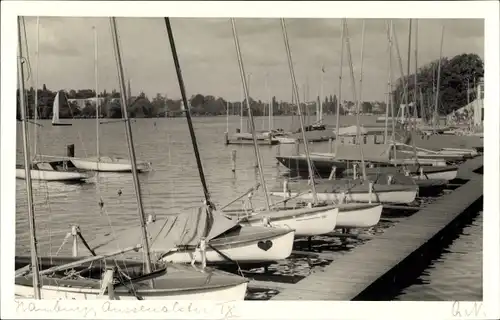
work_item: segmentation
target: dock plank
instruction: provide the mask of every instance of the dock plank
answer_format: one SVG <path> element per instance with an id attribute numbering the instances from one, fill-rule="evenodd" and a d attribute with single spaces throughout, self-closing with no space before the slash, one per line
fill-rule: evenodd
<path id="1" fill-rule="evenodd" d="M 382 276 L 388 272 L 427 242 L 449 224 L 482 196 L 483 182 L 479 174 L 466 172 L 472 171 L 482 165 L 481 161 L 474 159 L 462 169 L 463 176 L 472 177 L 468 182 L 446 195 L 394 226 L 388 229 L 382 234 L 354 249 L 347 254 L 338 257 L 321 272 L 316 272 L 303 279 L 290 288 L 286 288 L 271 299 L 276 300 L 351 300 Z"/>

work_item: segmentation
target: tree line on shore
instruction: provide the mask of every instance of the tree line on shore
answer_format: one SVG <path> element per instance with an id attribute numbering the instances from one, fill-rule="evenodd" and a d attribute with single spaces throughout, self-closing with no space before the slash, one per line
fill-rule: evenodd
<path id="1" fill-rule="evenodd" d="M 482 59 L 476 54 L 468 54 L 464 53 L 451 58 L 445 57 L 441 59 L 441 64 L 439 82 L 439 94 L 438 98 L 437 111 L 439 115 L 447 115 L 467 105 L 467 101 L 473 102 L 477 97 L 478 92 L 476 90 L 477 85 L 484 76 L 484 65 Z M 407 91 L 410 102 L 415 101 L 419 116 L 430 119 L 436 107 L 437 84 L 439 64 L 439 58 L 419 68 L 416 73 L 416 100 L 415 97 L 415 73 L 406 76 L 397 80 L 393 93 L 396 106 L 405 103 L 404 92 L 404 83 L 407 82 Z"/>
<path id="2" fill-rule="evenodd" d="M 172 117 L 182 116 L 183 111 L 183 104 L 181 99 L 172 99 L 158 94 L 151 100 L 144 93 L 140 93 L 138 97 L 130 97 L 127 108 L 129 117 L 134 118 Z M 189 100 L 190 108 L 192 116 L 207 116 L 236 115 L 240 115 L 242 106 L 244 117 L 248 114 L 245 101 L 228 101 L 223 98 L 210 95 L 195 94 Z M 63 91 L 67 99 L 67 103 L 60 105 L 60 118 L 92 118 L 96 116 L 95 90 L 89 89 L 75 90 Z M 100 101 L 99 114 L 101 118 L 122 118 L 120 93 L 114 90 L 110 93 L 104 91 L 99 94 Z M 53 105 L 57 91 L 50 91 L 44 84 L 43 89 L 38 89 L 38 119 L 48 119 L 52 117 Z M 288 101 L 278 101 L 274 96 L 272 99 L 273 115 L 293 115 L 297 113 L 296 106 Z M 269 102 L 250 98 L 250 107 L 254 116 L 268 115 L 269 109 Z M 337 102 L 336 95 L 324 97 L 323 106 L 323 114 L 335 114 Z M 30 118 L 34 118 L 35 92 L 33 87 L 26 91 L 28 114 Z M 316 109 L 316 103 L 302 104 L 302 112 L 306 114 L 314 114 Z M 385 103 L 363 102 L 362 107 L 364 113 L 371 113 L 374 104 L 385 106 Z M 346 114 L 345 108 L 352 108 L 355 103 L 351 101 L 344 101 L 340 109 L 340 114 Z M 74 99 L 86 100 L 83 107 Z M 20 112 L 18 100 L 18 117 Z"/>
<path id="3" fill-rule="evenodd" d="M 467 87 L 472 86 L 473 82 L 482 77 L 484 73 L 483 61 L 477 54 L 462 54 L 451 58 L 443 58 L 441 62 L 441 70 L 438 114 L 447 114 L 467 104 Z M 130 97 L 127 108 L 129 116 L 133 118 L 174 117 L 183 115 L 183 105 L 181 99 L 171 99 L 158 93 L 152 100 L 142 92 L 136 97 Z M 190 108 L 192 116 L 215 116 L 226 115 L 227 111 L 231 115 L 239 115 L 243 105 L 243 116 L 247 115 L 246 105 L 245 101 L 228 101 L 223 98 L 210 95 L 195 94 L 189 100 Z M 95 90 L 89 89 L 73 90 L 63 91 L 68 101 L 60 106 L 60 118 L 91 118 L 96 116 Z M 417 108 L 420 116 L 430 113 L 422 111 L 433 109 L 436 90 L 438 59 L 418 69 L 417 74 Z M 120 93 L 115 90 L 109 93 L 105 90 L 99 93 L 100 103 L 100 111 L 99 116 L 103 118 L 122 118 Z M 38 117 L 42 119 L 48 119 L 52 117 L 53 102 L 58 91 L 51 91 L 44 85 L 37 91 L 38 101 Z M 398 79 L 393 87 L 393 98 L 396 106 L 404 103 L 404 84 L 407 84 L 409 101 L 415 101 L 414 96 L 415 78 L 413 74 Z M 296 106 L 290 102 L 278 100 L 272 96 L 272 107 L 274 115 L 293 115 L 297 113 Z M 258 116 L 267 115 L 269 111 L 269 102 L 250 98 L 250 105 L 253 115 Z M 361 105 L 361 113 L 385 113 L 386 103 L 364 101 Z M 336 114 L 337 95 L 330 95 L 323 98 L 323 114 Z M 26 90 L 28 117 L 34 118 L 35 94 L 35 89 L 32 87 Z M 316 102 L 301 105 L 304 114 L 314 114 L 320 97 L 317 97 Z M 343 100 L 340 107 L 340 114 L 344 114 L 354 109 L 355 102 Z M 17 90 L 17 113 L 20 118 L 19 95 L 19 90 Z M 476 96 L 476 91 L 469 93 L 469 100 L 473 101 Z"/>

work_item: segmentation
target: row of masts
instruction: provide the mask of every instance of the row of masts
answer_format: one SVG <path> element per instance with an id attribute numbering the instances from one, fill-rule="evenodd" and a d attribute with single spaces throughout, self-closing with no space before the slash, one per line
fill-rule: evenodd
<path id="1" fill-rule="evenodd" d="M 134 146 L 130 123 L 127 112 L 127 105 L 128 97 L 125 88 L 125 84 L 121 53 L 118 37 L 115 18 L 111 17 L 110 21 L 114 51 L 121 92 L 121 104 L 129 154 L 132 166 L 133 183 L 137 201 L 137 212 L 141 226 L 142 236 L 142 246 L 144 255 L 145 269 L 146 273 L 150 273 L 153 271 L 150 253 L 150 248 L 147 235 L 146 224 L 142 200 L 140 183 L 138 177 L 138 173 Z M 40 289 L 41 285 L 40 280 L 40 273 L 38 261 L 38 257 L 35 216 L 34 215 L 34 206 L 31 175 L 31 162 L 27 121 L 25 95 L 20 93 L 20 103 L 22 127 L 24 159 L 25 179 L 27 194 L 28 212 L 30 236 L 31 270 L 33 282 L 34 298 L 41 299 Z M 18 76 L 20 91 L 23 93 L 25 89 L 24 83 L 25 79 L 23 65 L 23 59 L 24 55 L 23 51 L 21 31 L 21 21 L 25 22 L 22 17 L 18 17 L 18 50 L 19 54 L 18 59 Z M 97 36 L 95 32 L 95 42 L 96 62 L 95 67 L 97 70 Z M 97 71 L 96 69 L 96 93 L 97 91 Z M 171 34 L 171 30 L 168 30 L 170 39 Z M 154 286 L 153 280 L 151 280 L 151 286 Z M 38 44 L 37 46 L 37 58 L 38 56 Z M 38 29 L 38 18 L 37 20 L 37 31 Z"/>
<path id="2" fill-rule="evenodd" d="M 132 165 L 133 182 L 137 200 L 137 211 L 141 225 L 144 259 L 147 274 L 153 272 L 145 219 L 133 140 L 130 123 L 127 112 L 128 94 L 125 83 L 121 52 L 115 18 L 110 18 L 112 37 L 121 94 L 121 105 L 127 140 L 129 155 Z M 360 112 L 362 97 L 363 59 L 365 28 L 365 21 L 363 21 L 361 53 L 361 63 L 359 83 L 359 92 L 356 88 L 348 27 L 346 18 L 341 20 L 341 32 L 342 50 L 340 60 L 339 89 L 339 99 L 337 99 L 337 138 L 339 130 L 339 116 L 344 48 L 345 43 L 350 70 L 351 86 L 353 96 L 356 100 L 356 108 L 357 142 L 359 146 L 363 180 L 367 180 L 366 175 L 363 151 L 360 141 Z M 33 284 L 36 299 L 40 299 L 40 287 L 33 203 L 30 168 L 29 138 L 27 133 L 26 103 L 24 94 L 20 94 L 20 99 L 23 128 L 23 142 L 27 192 L 28 196 L 28 209 L 30 225 L 30 239 L 33 276 Z M 170 22 L 168 18 L 164 18 L 183 102 L 201 183 L 203 188 L 209 221 L 215 207 L 211 200 L 204 174 L 197 143 L 190 115 L 190 110 Z M 308 143 L 301 106 L 298 87 L 295 75 L 285 20 L 281 18 L 281 26 L 293 90 L 293 94 L 297 109 L 308 167 L 311 189 L 313 196 L 313 205 L 318 205 L 318 200 L 315 188 L 313 167 L 309 154 Z M 250 105 L 248 79 L 245 73 L 244 65 L 239 43 L 235 20 L 231 17 L 231 23 L 244 95 L 250 123 L 255 155 L 258 165 L 261 182 L 266 199 L 266 209 L 270 211 L 271 205 L 266 186 L 255 129 L 255 125 Z M 97 63 L 98 54 L 97 41 L 97 34 L 94 27 L 95 55 L 96 117 L 98 122 L 99 109 Z M 18 66 L 20 90 L 24 93 L 24 74 L 21 58 L 23 57 L 21 33 L 19 30 L 19 53 Z M 392 87 L 392 61 L 389 61 L 389 86 Z M 397 42 L 391 20 L 389 31 L 389 40 L 394 34 L 394 40 Z M 409 44 L 407 72 L 409 76 L 411 48 Z M 408 104 L 408 92 L 407 83 L 404 83 L 405 101 Z M 207 236 L 210 229 L 210 224 L 206 225 L 205 236 Z M 411 21 L 410 19 L 409 32 L 409 40 L 411 43 Z M 271 128 L 272 112 L 269 113 L 270 128 Z M 22 18 L 18 18 L 18 26 L 20 31 L 20 22 Z M 97 136 L 99 136 L 99 127 L 97 121 Z M 402 74 L 401 58 L 399 59 L 400 68 Z M 37 59 L 38 57 L 38 37 L 37 39 Z M 99 146 L 96 151 L 99 157 Z M 392 47 L 391 39 L 388 47 Z M 393 136 L 394 134 L 394 119 L 393 121 Z M 391 106 L 393 100 L 391 96 Z M 387 132 L 385 138 L 387 142 Z M 271 97 L 269 93 L 271 106 Z"/>

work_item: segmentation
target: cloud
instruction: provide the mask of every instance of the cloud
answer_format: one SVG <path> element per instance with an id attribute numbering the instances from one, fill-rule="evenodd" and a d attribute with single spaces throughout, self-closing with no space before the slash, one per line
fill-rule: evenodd
<path id="1" fill-rule="evenodd" d="M 98 38 L 98 70 L 100 91 L 118 89 L 117 73 L 108 18 L 60 17 L 41 17 L 39 33 L 39 79 L 40 87 L 44 82 L 50 90 L 94 88 L 94 44 L 92 26 L 96 27 Z M 184 78 L 189 95 L 199 93 L 225 97 L 234 100 L 241 99 L 241 83 L 231 24 L 229 18 L 173 18 L 171 22 Z M 130 79 L 134 95 L 143 90 L 150 98 L 158 92 L 177 99 L 180 94 L 163 18 L 117 18 L 117 22 L 126 77 Z M 310 88 L 309 97 L 315 97 L 320 88 L 321 66 L 325 65 L 324 84 L 324 94 L 333 94 L 337 92 L 341 49 L 340 36 L 340 19 L 314 19 L 296 18 L 287 20 L 286 24 L 297 81 L 301 87 L 307 82 Z M 250 89 L 252 97 L 267 100 L 266 77 L 272 94 L 279 99 L 289 100 L 291 95 L 291 84 L 280 19 L 235 19 L 246 73 L 251 74 Z M 441 26 L 445 26 L 443 56 L 452 56 L 463 53 L 475 53 L 484 58 L 484 21 L 479 19 L 420 19 L 418 23 L 418 64 L 422 65 L 438 58 L 441 35 Z M 388 49 L 385 19 L 366 19 L 363 58 L 363 96 L 367 99 L 384 100 L 388 73 Z M 348 19 L 348 28 L 355 78 L 359 78 L 361 54 L 362 19 Z M 402 61 L 406 71 L 408 43 L 408 20 L 393 19 Z M 35 17 L 25 17 L 31 64 L 35 73 L 36 23 Z M 348 60 L 345 56 L 343 70 L 345 82 L 342 94 L 347 99 L 351 98 Z M 412 62 L 415 46 L 412 42 Z"/>

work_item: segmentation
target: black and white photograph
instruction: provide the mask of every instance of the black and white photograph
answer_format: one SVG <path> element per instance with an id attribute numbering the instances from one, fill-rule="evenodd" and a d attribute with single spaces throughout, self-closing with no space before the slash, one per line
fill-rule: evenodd
<path id="1" fill-rule="evenodd" d="M 13 282 L 11 293 L 2 292 L 2 300 L 14 301 L 11 313 L 30 317 L 54 316 L 66 300 L 134 300 L 118 306 L 99 305 L 99 311 L 135 313 L 126 317 L 150 317 L 132 303 L 171 301 L 338 301 L 451 301 L 448 318 L 494 318 L 500 310 L 492 304 L 486 262 L 498 283 L 498 251 L 486 261 L 486 245 L 498 245 L 498 109 L 498 90 L 498 65 L 498 30 L 491 32 L 481 10 L 469 17 L 401 16 L 390 11 L 379 17 L 349 16 L 334 12 L 341 3 L 324 1 L 313 6 L 331 11 L 337 17 L 304 17 L 287 14 L 261 17 L 232 12 L 211 16 L 151 12 L 151 17 L 130 9 L 130 14 L 80 14 L 62 12 L 38 14 L 32 9 L 23 14 L 9 13 L 9 28 L 10 48 L 2 41 L 2 69 L 9 64 L 8 85 L 2 71 L 2 96 L 9 91 L 9 105 L 2 99 L 2 181 L 2 234 L 8 230 L 12 253 L 2 264 L 2 282 Z M 34 300 L 52 300 L 62 305 L 36 308 Z M 483 184 L 483 165 L 496 166 Z M 487 224 L 496 230 L 492 241 L 485 241 Z M 237 307 L 230 307 L 218 318 L 231 318 Z M 16 265 L 7 278 L 3 268 L 12 268 L 12 258 Z M 239 317 L 258 317 L 240 311 Z"/>

